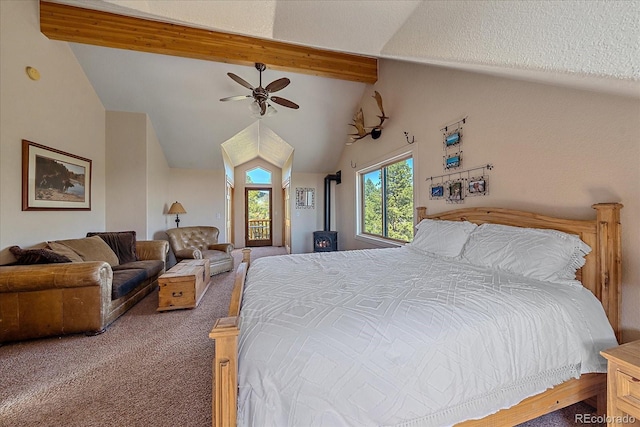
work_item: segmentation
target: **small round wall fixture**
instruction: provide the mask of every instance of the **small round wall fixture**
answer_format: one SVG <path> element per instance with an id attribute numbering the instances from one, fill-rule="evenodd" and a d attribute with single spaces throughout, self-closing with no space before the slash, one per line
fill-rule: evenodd
<path id="1" fill-rule="evenodd" d="M 39 71 L 36 68 L 29 66 L 26 67 L 26 72 L 30 79 L 36 81 L 40 79 L 40 75 Z"/>

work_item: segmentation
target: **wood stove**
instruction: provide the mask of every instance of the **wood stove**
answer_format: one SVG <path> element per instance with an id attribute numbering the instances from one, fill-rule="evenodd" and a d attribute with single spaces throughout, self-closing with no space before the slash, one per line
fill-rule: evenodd
<path id="1" fill-rule="evenodd" d="M 337 231 L 313 231 L 314 247 L 314 252 L 324 252 L 337 251 Z"/>
<path id="2" fill-rule="evenodd" d="M 325 252 L 336 251 L 338 250 L 337 237 L 337 231 L 330 231 L 331 221 L 331 208 L 330 204 L 331 200 L 331 181 L 335 181 L 337 185 L 341 183 L 341 171 L 339 171 L 334 174 L 330 174 L 326 176 L 324 181 L 325 187 L 324 226 L 324 231 L 313 231 L 313 242 L 314 252 Z"/>

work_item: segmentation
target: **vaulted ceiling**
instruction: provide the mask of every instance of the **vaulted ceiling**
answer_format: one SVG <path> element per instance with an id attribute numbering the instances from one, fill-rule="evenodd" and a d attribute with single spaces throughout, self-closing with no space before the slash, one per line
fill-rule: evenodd
<path id="1" fill-rule="evenodd" d="M 170 1 L 139 0 L 58 0 L 59 3 L 265 40 L 385 59 L 395 59 L 636 97 L 640 97 L 640 2 L 636 0 L 615 2 L 566 1 L 430 0 L 353 0 L 331 1 L 264 0 Z M 235 162 L 243 162 L 257 155 L 278 166 L 293 149 L 295 169 L 304 172 L 329 172 L 335 166 L 346 141 L 350 121 L 363 95 L 372 90 L 368 83 L 313 75 L 321 73 L 274 61 L 263 74 L 264 85 L 286 75 L 292 83 L 278 94 L 299 104 L 299 111 L 278 106 L 278 114 L 260 119 L 251 116 L 247 101 L 219 102 L 222 97 L 248 94 L 249 90 L 230 79 L 225 73 L 231 72 L 256 86 L 260 76 L 251 63 L 261 59 L 248 57 L 244 61 L 219 59 L 214 61 L 71 43 L 71 47 L 107 110 L 147 112 L 170 165 L 181 168 L 222 169 L 221 144 Z"/>

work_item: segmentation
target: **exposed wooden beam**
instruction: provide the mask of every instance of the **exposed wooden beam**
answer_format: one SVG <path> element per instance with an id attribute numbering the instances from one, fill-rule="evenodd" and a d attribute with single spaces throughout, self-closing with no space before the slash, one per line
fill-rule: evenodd
<path id="1" fill-rule="evenodd" d="M 274 69 L 374 84 L 377 80 L 377 58 L 368 57 L 307 47 L 275 41 L 196 28 L 65 5 L 40 0 L 40 31 L 50 39 L 183 57 L 250 66 L 257 62 L 265 63 L 269 68 Z"/>

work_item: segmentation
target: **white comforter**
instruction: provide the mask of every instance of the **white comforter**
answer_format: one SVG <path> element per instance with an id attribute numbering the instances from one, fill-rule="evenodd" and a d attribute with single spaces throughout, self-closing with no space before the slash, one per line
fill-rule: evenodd
<path id="1" fill-rule="evenodd" d="M 584 372 L 607 372 L 599 350 L 617 345 L 601 305 L 589 291 L 579 286 L 556 285 L 437 258 L 406 247 L 260 258 L 250 266 L 241 313 L 238 426 L 442 426 L 488 415 Z"/>

